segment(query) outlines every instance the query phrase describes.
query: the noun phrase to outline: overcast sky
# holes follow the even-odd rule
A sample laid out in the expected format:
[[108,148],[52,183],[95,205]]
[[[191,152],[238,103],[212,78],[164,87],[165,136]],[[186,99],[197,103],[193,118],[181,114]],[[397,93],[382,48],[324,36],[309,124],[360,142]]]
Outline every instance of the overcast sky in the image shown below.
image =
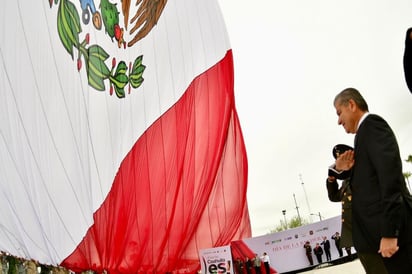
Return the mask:
[[[332,148],[337,143],[353,144],[354,135],[347,135],[342,127],[337,125],[337,118],[333,104],[334,96],[346,87],[355,87],[362,93],[369,105],[370,112],[378,114],[388,121],[398,138],[402,159],[412,153],[412,95],[407,88],[404,78],[402,63],[406,30],[412,26],[412,0],[387,1],[383,0],[317,0],[313,1],[295,0],[280,1],[274,0],[219,0],[226,23],[233,51],[235,66],[235,97],[248,155],[249,170],[248,185],[248,200],[253,236],[265,235],[283,220],[282,210],[286,210],[287,220],[297,215],[294,194],[301,217],[311,221],[319,221],[319,212],[324,219],[340,215],[340,204],[328,201],[325,183],[328,166],[333,163]],[[404,161],[404,171],[412,171],[412,165]]]

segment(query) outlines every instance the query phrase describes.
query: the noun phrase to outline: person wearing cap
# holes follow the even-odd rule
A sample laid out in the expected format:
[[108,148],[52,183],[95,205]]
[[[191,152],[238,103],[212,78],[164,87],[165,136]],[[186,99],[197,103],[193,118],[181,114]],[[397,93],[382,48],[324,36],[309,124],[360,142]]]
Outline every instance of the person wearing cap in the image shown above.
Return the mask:
[[[328,197],[330,201],[335,202],[341,202],[342,206],[341,222],[342,222],[341,228],[341,232],[339,236],[339,241],[335,241],[338,252],[340,257],[344,256],[343,255],[342,250],[344,247],[349,257],[351,255],[350,250],[353,245],[352,238],[352,212],[351,207],[352,193],[350,187],[350,171],[342,172],[337,172],[334,165],[329,167],[328,173],[328,177],[326,181],[326,186],[328,193]],[[348,150],[353,150],[353,148],[347,145],[339,144],[333,147],[332,153],[335,160],[339,157],[339,155]],[[343,181],[340,187],[336,179],[344,180]],[[336,234],[332,237],[336,236]]]
[[[331,238],[332,239],[335,241],[335,245],[337,250],[339,254],[339,257],[342,257],[343,255],[343,253],[341,243],[341,238],[342,238],[339,232],[334,232],[336,233],[332,235]],[[346,237],[344,238],[348,238],[348,236],[344,236]],[[350,233],[352,232],[350,231],[349,231]],[[347,235],[347,233],[345,234]],[[343,223],[342,224],[343,226]],[[351,238],[350,239],[351,241]]]
[[314,264],[312,254],[312,248],[309,241],[306,241],[303,247],[305,249],[305,253],[311,266]]
[[[337,232],[332,237],[335,241],[340,257],[343,256],[342,248],[344,248],[351,261],[351,247],[353,246],[352,235],[352,193],[350,185],[350,180],[351,170],[343,172],[342,170],[338,171],[336,169],[336,163],[329,167],[328,172],[328,177],[326,181],[326,185],[329,200],[333,202],[341,202],[342,206],[342,210],[341,219],[342,223],[341,228],[341,235]],[[387,274],[386,268],[377,254],[378,260],[372,259],[376,256],[374,254],[370,260],[370,256],[358,252],[358,256],[365,269],[368,268],[367,273],[382,274]],[[339,166],[339,162],[337,160],[341,154],[347,151],[353,151],[353,148],[344,144],[339,144],[333,147],[332,153]],[[343,181],[339,188],[338,179]],[[367,267],[372,264],[374,266],[373,270]]]
[[407,211],[407,205],[404,197],[410,196],[402,171],[402,163],[396,138],[392,130],[386,121],[378,115],[370,114],[366,102],[357,89],[347,88],[337,94],[333,102],[338,118],[338,124],[343,126],[346,132],[355,135],[354,150],[348,150],[341,154],[336,161],[335,169],[339,172],[343,170],[347,171],[352,169],[350,179],[350,185],[352,192],[352,239],[359,256],[367,256],[369,264],[363,265],[367,273],[377,273],[376,262],[383,262],[388,274],[405,274],[412,273],[412,214]]

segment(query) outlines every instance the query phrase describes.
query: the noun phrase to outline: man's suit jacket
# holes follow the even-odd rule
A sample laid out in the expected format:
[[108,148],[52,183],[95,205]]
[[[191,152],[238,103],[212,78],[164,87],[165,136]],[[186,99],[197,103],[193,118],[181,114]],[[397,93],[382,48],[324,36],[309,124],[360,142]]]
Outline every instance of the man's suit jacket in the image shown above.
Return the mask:
[[385,120],[378,116],[370,113],[364,120],[359,127],[355,139],[355,162],[352,175],[351,182],[353,197],[352,196],[353,239],[354,245],[358,252],[377,252],[379,249],[380,239],[383,237],[398,237],[398,245],[402,244],[402,238],[405,234],[405,207],[402,198],[402,194],[406,186],[402,171],[402,163],[397,142],[394,134],[392,130]]

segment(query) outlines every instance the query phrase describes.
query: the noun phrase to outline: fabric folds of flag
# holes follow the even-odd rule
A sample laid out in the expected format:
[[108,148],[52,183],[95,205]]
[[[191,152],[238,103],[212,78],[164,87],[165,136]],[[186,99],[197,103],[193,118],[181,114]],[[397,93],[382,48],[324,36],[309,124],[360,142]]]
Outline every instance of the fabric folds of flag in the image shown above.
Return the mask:
[[[193,273],[200,269],[198,254],[200,249],[228,245],[232,241],[252,236],[246,196],[248,167],[246,151],[235,104],[233,54],[217,0],[182,0],[140,1],[135,5],[129,1],[112,0],[92,1],[96,5],[84,6],[85,1],[60,0],[55,1],[6,1],[0,11],[0,20],[6,27],[0,28],[0,160],[0,250],[21,258],[32,259],[46,265],[61,265],[77,272],[88,270],[113,273]],[[144,35],[136,35],[132,29],[143,20],[149,24],[142,26]],[[145,13],[141,21],[133,18]],[[99,25],[97,11],[103,20]]]
[[94,217],[95,222],[76,251],[63,262],[63,266],[77,270],[90,268],[100,272],[105,269],[112,273],[163,273],[171,271],[194,272],[199,268],[198,249],[224,245],[235,239],[250,237],[251,233],[246,198],[247,176],[247,159],[239,122],[234,103],[233,86],[233,69],[232,54],[229,50],[224,59],[195,79],[180,100],[151,126],[136,143],[121,165],[112,189],[102,206],[96,213]]

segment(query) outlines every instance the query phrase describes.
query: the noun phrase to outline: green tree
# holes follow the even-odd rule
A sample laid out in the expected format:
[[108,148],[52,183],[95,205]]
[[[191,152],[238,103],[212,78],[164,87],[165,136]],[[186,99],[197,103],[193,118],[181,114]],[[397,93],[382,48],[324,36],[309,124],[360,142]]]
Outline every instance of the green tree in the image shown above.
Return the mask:
[[287,229],[299,227],[303,225],[305,225],[309,223],[308,220],[300,218],[298,217],[300,216],[293,216],[286,224],[284,220],[280,220],[279,223],[279,225],[274,228],[270,230],[269,234],[278,232],[283,231]]
[[309,223],[307,220],[297,217],[299,216],[294,216],[289,222],[289,223],[288,227],[290,228],[294,228],[299,227],[303,225],[305,225]]

